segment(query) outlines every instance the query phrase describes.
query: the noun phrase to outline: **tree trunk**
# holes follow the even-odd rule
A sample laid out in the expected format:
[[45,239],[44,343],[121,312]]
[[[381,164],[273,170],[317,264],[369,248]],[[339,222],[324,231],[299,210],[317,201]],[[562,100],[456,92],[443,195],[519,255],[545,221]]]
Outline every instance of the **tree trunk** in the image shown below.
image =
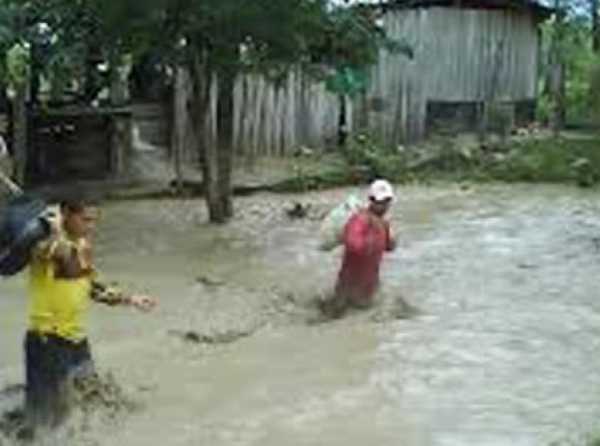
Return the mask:
[[220,84],[224,87],[219,89],[217,109],[219,158],[219,184],[221,205],[223,207],[226,219],[233,218],[232,183],[234,144],[234,94],[236,73],[229,71],[221,74]]
[[[213,179],[216,178],[218,169],[215,145],[213,144],[211,131],[208,129],[209,115],[211,112],[212,92],[212,68],[207,62],[206,58],[201,53],[195,55],[193,62],[189,68],[192,74],[193,88],[193,94],[191,112],[191,120],[194,126],[195,141],[198,146],[198,154],[202,168],[204,188],[209,214],[209,219],[214,222],[213,216],[219,214],[216,204],[212,210],[211,203],[208,197],[212,197],[216,196],[218,192],[218,188]],[[179,119],[176,115],[175,120]]]
[[216,223],[224,223],[233,216],[232,191],[231,181],[233,166],[233,133],[234,119],[233,115],[234,101],[235,71],[228,69],[218,70],[217,121],[217,144],[209,144],[205,153],[205,174],[206,196],[209,213],[210,221]]
[[16,87],[16,93],[13,102],[13,117],[13,143],[14,173],[16,182],[21,186],[25,185],[28,156],[28,150],[27,135],[28,131],[27,120],[27,83]]
[[88,54],[85,62],[84,73],[84,85],[83,98],[86,104],[88,104],[95,100],[102,88],[102,83],[98,73],[97,66],[103,59],[99,56],[100,50],[94,47],[90,47],[88,50]]
[[[204,136],[203,169],[203,173],[206,201],[209,213],[209,220],[214,223],[224,223],[227,219],[220,197],[219,172],[219,161],[217,144],[209,137]],[[204,80],[208,83],[209,105],[210,103],[210,93],[212,81],[211,77]],[[221,85],[219,85],[219,93],[221,90]],[[207,106],[207,112],[211,109]]]
[[[197,130],[196,134],[203,170],[205,196],[208,209],[210,222],[220,224],[224,223],[233,216],[232,190],[232,183],[234,132],[234,90],[237,73],[235,65],[226,63],[214,66],[206,53],[198,52],[192,66],[194,84],[193,117]],[[207,129],[208,117],[211,112],[213,76],[216,74],[218,80],[216,103],[216,142],[211,129]],[[237,57],[237,47],[233,46],[224,50],[216,60],[235,61]]]
[[176,192],[181,193],[183,189],[183,156],[185,148],[187,124],[187,105],[186,82],[189,80],[186,75],[183,67],[177,67],[176,72],[173,99],[173,123],[171,143],[172,145],[172,156],[176,178],[175,179]]

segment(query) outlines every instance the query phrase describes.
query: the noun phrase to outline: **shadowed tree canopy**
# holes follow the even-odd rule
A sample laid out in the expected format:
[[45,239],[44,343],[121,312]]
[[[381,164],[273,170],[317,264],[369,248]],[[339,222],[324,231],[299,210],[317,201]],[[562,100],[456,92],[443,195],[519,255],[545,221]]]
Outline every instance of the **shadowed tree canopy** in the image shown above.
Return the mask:
[[381,47],[393,48],[393,42],[388,41],[379,23],[377,10],[373,8],[338,6],[326,0],[123,0],[117,2],[101,0],[0,0],[0,5],[9,22],[16,24],[5,35],[0,16],[0,47],[6,42],[21,39],[32,43],[33,52],[32,67],[35,73],[45,73],[53,84],[76,77],[85,79],[85,96],[88,101],[97,92],[96,67],[100,62],[108,62],[110,77],[115,75],[116,69],[125,56],[135,59],[151,49],[169,66],[188,68],[194,85],[193,120],[199,127],[204,121],[212,78],[217,79],[217,144],[203,146],[207,199],[211,221],[223,222],[232,216],[231,179],[233,148],[233,91],[237,75],[245,70],[258,71],[275,80],[282,78],[290,68],[303,68],[323,80],[347,69],[360,70],[375,63]]

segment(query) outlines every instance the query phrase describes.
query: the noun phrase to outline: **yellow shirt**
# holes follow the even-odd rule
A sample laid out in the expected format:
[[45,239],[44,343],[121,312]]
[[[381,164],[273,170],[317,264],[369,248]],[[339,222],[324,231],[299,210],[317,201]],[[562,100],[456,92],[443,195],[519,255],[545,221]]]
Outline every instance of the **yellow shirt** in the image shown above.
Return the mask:
[[85,319],[90,302],[92,287],[93,272],[75,279],[56,278],[55,274],[56,266],[52,258],[53,248],[49,245],[38,247],[38,253],[33,255],[30,263],[29,292],[30,301],[29,320],[29,329],[42,334],[53,335],[76,342],[83,340],[86,336],[85,327]]

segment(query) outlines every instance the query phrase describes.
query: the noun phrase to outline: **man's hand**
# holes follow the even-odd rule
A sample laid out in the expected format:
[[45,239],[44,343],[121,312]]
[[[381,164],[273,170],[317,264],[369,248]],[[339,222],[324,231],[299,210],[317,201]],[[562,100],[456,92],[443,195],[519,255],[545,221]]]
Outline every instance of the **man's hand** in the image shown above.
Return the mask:
[[391,252],[395,250],[397,246],[397,233],[392,231],[388,224],[388,237],[389,237],[388,241],[387,252]]
[[390,252],[395,250],[397,246],[397,239],[395,235],[391,235],[390,237],[388,249]]
[[144,295],[131,295],[127,300],[128,303],[141,311],[148,312],[154,309],[157,304],[157,300],[152,297]]

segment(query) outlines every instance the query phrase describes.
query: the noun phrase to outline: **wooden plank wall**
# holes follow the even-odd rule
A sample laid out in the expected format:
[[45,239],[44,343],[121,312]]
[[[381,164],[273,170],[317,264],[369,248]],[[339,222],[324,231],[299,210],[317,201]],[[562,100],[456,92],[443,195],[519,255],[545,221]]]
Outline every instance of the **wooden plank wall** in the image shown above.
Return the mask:
[[[397,144],[419,140],[425,135],[427,101],[470,102],[487,100],[493,92],[494,100],[515,101],[535,99],[538,63],[538,33],[532,16],[521,12],[504,10],[473,10],[437,7],[426,9],[412,9],[389,12],[385,18],[385,26],[392,37],[405,38],[413,47],[416,56],[411,61],[404,56],[382,52],[379,64],[372,70],[372,82],[368,92],[349,106],[350,119],[354,126],[366,127],[387,144]],[[338,118],[338,98],[326,91],[324,85],[312,83],[300,73],[294,71],[281,84],[275,85],[259,75],[247,75],[239,79],[235,92],[235,143],[239,154],[248,157],[288,155],[302,145],[315,148],[322,148],[335,142]],[[209,138],[215,138],[216,84],[213,93],[212,113],[208,124]]]
[[246,75],[238,82],[235,93],[236,114],[235,125],[235,142],[240,151],[250,157],[264,155],[284,155],[302,145],[319,148],[328,145],[330,138],[336,133],[338,116],[337,97],[327,92],[323,84],[315,84],[300,73],[294,72],[289,74],[285,82],[276,85],[257,75]]
[[382,139],[389,143],[399,143],[405,140],[418,140],[424,136],[428,101],[473,102],[486,100],[493,93],[493,99],[508,102],[535,99],[538,63],[538,34],[532,16],[514,11],[469,10],[445,8],[402,10],[388,14],[385,19],[387,28],[392,36],[406,39],[413,47],[416,56],[412,61],[400,56],[383,53],[373,75],[373,83],[368,96],[384,99],[385,106],[382,112],[366,110],[369,128],[379,133]]

